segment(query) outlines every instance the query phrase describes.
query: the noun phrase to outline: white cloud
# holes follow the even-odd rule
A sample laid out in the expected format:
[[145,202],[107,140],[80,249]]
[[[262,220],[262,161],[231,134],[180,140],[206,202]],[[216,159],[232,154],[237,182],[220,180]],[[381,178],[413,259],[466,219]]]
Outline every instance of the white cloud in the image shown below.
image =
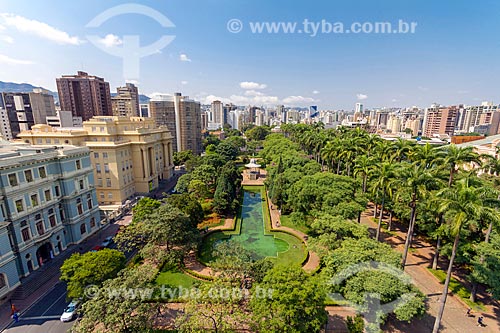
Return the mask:
[[185,53],[181,54],[180,53],[179,59],[180,61],[187,62],[191,62],[191,59],[186,55],[188,54],[183,54]]
[[259,89],[264,89],[268,86],[266,84],[262,84],[255,82],[243,81],[245,82],[240,82],[240,84],[239,84],[242,89],[252,90]]
[[261,92],[254,90],[249,90],[245,91],[244,95],[247,96],[261,96],[265,95]]
[[0,35],[0,41],[1,41],[11,44],[15,41],[14,40],[11,36],[4,35]]
[[29,65],[34,64],[34,62],[27,60],[23,60],[11,58],[5,55],[0,54],[0,64],[13,65]]
[[428,88],[427,87],[419,86],[416,88],[421,91],[428,91]]
[[109,48],[112,47],[116,46],[124,44],[123,43],[123,41],[117,36],[113,34],[108,34],[103,38],[99,40],[100,43]]
[[207,95],[205,96],[199,96],[198,99],[200,100],[201,104],[210,104],[214,101],[216,100],[221,101],[221,102],[226,104],[231,102],[231,100],[230,99],[214,95]]
[[321,93],[317,90],[312,91],[313,94],[317,94]]
[[188,81],[181,81],[181,85],[187,85],[188,83]]
[[359,92],[356,96],[358,100],[364,100],[368,98],[368,95],[360,93]]
[[13,27],[21,32],[32,34],[45,39],[50,40],[59,44],[81,45],[84,42],[78,36],[70,36],[68,33],[53,27],[43,22],[8,13],[0,13],[0,19],[2,19],[2,23],[7,26]]
[[311,103],[314,102],[314,99],[309,97],[297,96],[289,96],[283,99],[283,101],[284,104],[291,104],[295,105]]
[[2,31],[6,29],[5,26],[1,25],[0,26],[0,31]]

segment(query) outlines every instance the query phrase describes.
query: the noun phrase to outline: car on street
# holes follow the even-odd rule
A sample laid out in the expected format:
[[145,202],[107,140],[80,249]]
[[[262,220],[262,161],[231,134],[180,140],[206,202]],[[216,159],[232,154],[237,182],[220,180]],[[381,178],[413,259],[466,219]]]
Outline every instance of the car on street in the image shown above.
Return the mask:
[[92,252],[96,252],[100,250],[104,249],[104,247],[100,245],[96,245],[98,246],[94,246],[90,251]]
[[113,240],[113,236],[109,236],[104,239],[104,240],[101,244],[102,247],[106,248],[110,246],[112,244]]
[[73,320],[76,316],[76,311],[78,307],[80,301],[74,300],[73,301],[69,303],[62,314],[60,318],[61,322],[67,322]]

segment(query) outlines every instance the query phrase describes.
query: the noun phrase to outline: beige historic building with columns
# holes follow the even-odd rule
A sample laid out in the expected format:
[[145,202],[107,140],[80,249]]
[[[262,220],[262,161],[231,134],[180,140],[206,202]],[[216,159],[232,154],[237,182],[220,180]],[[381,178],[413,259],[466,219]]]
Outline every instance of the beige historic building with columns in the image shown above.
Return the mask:
[[119,207],[136,194],[145,194],[157,188],[160,180],[170,178],[173,173],[173,158],[172,135],[167,127],[158,127],[153,119],[137,117],[98,116],[83,122],[83,128],[56,128],[45,125],[34,125],[31,130],[21,132],[18,137],[24,142],[36,145],[48,145],[52,146],[63,145],[85,146],[90,149],[98,202],[104,210],[112,210]]

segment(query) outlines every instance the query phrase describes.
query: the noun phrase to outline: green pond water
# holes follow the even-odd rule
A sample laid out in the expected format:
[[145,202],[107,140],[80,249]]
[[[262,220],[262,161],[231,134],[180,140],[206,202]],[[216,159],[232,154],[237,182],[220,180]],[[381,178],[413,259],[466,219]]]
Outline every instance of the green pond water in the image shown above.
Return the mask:
[[240,243],[242,247],[250,251],[255,259],[261,259],[265,257],[277,257],[278,252],[288,251],[289,245],[285,240],[277,239],[272,235],[266,235],[265,233],[263,208],[262,203],[262,198],[260,192],[245,191],[243,201],[241,213],[241,231],[239,235],[231,235],[230,239],[235,242]]

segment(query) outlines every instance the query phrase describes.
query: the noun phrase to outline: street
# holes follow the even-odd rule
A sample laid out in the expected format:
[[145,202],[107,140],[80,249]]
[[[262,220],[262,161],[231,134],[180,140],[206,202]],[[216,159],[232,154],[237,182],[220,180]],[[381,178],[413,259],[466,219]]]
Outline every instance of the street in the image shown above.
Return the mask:
[[68,303],[66,300],[66,286],[64,282],[59,282],[54,287],[54,288],[38,301],[27,311],[22,315],[18,323],[13,324],[3,332],[16,333],[66,333],[73,325],[74,321],[64,323],[60,321],[60,317]]

